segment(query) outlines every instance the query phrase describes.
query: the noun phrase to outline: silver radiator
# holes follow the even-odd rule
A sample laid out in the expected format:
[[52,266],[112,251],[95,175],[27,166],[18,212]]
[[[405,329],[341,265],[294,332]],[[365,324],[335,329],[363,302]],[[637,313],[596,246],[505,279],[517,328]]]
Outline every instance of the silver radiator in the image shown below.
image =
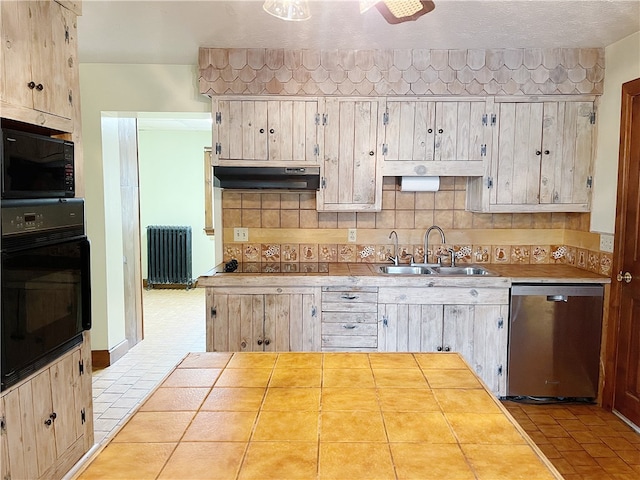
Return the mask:
[[148,263],[147,288],[152,288],[156,284],[184,284],[188,290],[193,285],[192,272],[192,231],[190,226],[147,226],[147,255]]

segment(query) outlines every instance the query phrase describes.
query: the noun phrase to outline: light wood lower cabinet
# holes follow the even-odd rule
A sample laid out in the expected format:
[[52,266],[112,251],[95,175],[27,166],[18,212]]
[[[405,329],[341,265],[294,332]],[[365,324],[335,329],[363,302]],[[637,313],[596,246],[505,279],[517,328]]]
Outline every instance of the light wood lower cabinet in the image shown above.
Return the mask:
[[378,333],[376,314],[377,310],[377,287],[322,287],[322,341],[321,345],[323,351],[377,351]]
[[209,287],[206,293],[206,307],[208,316],[206,338],[207,351],[320,351],[320,324],[318,317],[319,289],[308,287]]
[[460,353],[496,395],[506,395],[507,329],[509,289],[481,288],[383,288],[378,291],[378,351],[402,351],[425,352],[448,351]]
[[0,402],[2,426],[1,437],[2,446],[1,479],[61,479],[93,444],[93,417],[91,383],[90,347],[87,334],[82,345],[69,352],[27,380],[3,392]]

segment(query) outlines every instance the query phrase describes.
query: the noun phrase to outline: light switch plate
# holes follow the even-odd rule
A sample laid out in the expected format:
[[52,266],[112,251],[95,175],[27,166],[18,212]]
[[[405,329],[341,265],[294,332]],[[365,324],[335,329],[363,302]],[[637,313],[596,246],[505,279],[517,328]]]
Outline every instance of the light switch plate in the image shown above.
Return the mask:
[[600,250],[606,252],[612,253],[614,249],[614,237],[613,235],[605,234],[600,234]]
[[347,237],[348,242],[353,243],[355,243],[357,240],[357,231],[354,227],[353,229],[348,229],[348,239]]
[[248,228],[234,228],[234,241],[237,242],[247,242],[248,240]]

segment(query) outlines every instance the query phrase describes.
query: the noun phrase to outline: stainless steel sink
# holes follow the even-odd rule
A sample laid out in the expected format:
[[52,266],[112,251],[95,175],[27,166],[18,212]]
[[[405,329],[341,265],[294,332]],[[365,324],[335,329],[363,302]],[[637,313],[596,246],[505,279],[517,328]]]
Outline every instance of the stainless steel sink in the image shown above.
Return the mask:
[[436,275],[466,276],[491,276],[496,274],[488,270],[483,267],[475,266],[467,266],[451,267],[441,266],[439,267],[433,267],[433,270]]
[[385,265],[379,267],[379,272],[387,274],[410,275],[435,274],[433,270],[427,267],[420,266],[396,265]]

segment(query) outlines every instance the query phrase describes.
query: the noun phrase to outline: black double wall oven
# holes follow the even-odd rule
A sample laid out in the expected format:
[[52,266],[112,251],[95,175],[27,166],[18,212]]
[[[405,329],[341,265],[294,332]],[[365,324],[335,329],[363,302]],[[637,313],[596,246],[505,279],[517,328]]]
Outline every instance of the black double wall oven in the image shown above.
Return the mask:
[[[1,209],[1,320],[0,324],[1,390],[5,389],[50,363],[82,342],[82,332],[91,328],[90,281],[90,259],[89,242],[85,233],[84,199],[73,197],[73,144],[38,135],[8,133],[3,130],[2,168],[3,174]],[[21,139],[20,149],[12,142],[7,146],[7,137]],[[39,181],[33,181],[29,176],[40,177]],[[16,151],[21,153],[16,161]]]

